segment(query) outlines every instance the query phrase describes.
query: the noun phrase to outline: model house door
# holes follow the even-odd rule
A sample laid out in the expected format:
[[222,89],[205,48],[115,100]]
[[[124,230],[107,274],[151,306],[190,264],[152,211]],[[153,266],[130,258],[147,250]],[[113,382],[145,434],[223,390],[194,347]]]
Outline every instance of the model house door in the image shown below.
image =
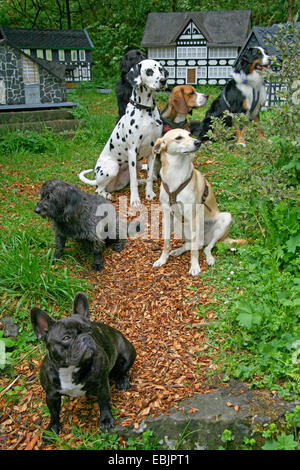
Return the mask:
[[25,96],[25,104],[31,105],[32,104],[40,104],[40,91],[39,72],[38,65],[23,55],[22,60],[23,72],[23,76]]
[[187,71],[187,84],[196,84],[196,68],[188,68]]

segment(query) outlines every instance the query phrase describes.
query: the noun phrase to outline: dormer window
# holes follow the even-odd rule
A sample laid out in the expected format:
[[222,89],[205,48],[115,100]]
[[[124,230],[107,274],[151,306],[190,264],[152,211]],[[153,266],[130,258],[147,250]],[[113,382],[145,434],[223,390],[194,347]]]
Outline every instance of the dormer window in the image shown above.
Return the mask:
[[87,61],[86,60],[86,57],[85,50],[79,50],[79,60],[83,62]]
[[71,50],[71,60],[74,61],[72,62],[77,61],[77,50]]
[[65,61],[65,52],[64,50],[60,50],[58,51],[59,61]]

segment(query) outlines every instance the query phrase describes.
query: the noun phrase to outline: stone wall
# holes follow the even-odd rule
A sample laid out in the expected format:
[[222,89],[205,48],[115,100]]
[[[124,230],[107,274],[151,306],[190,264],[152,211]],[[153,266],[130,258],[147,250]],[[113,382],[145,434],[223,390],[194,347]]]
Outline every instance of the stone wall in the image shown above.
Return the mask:
[[22,69],[21,53],[7,45],[2,45],[4,46],[0,46],[0,80],[2,79],[4,82],[5,91],[6,95],[6,104],[25,104],[25,96],[23,80]]
[[66,101],[65,81],[57,78],[51,74],[41,67],[39,67],[40,81],[40,89],[41,103],[58,103]]
[[[22,54],[17,50],[5,44],[5,45],[0,46],[0,78],[1,88],[6,97],[6,103],[2,98],[0,104],[9,104],[14,105],[25,104],[25,95],[22,68]],[[40,97],[41,103],[58,103],[66,101],[65,81],[57,78],[41,66],[38,65],[39,69],[40,91]]]

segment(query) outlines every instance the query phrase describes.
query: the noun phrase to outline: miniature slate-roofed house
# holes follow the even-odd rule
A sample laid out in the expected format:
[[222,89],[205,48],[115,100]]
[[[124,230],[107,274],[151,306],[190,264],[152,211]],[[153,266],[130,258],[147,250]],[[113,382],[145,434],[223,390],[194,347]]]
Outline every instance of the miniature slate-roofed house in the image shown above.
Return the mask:
[[65,69],[65,65],[56,64],[40,59],[32,58],[11,44],[0,36],[0,110],[24,107],[32,107],[41,106],[46,104],[56,104],[66,102]]
[[235,60],[251,29],[251,10],[237,10],[235,11],[215,11],[151,13],[148,16],[141,44],[142,47],[147,49],[149,59],[158,60],[169,72],[168,84],[172,85],[179,84],[225,84],[230,75]]
[[[269,27],[253,27],[251,31],[239,53],[237,60],[238,61],[241,56],[246,49],[253,47],[262,47],[266,52],[270,56],[278,56],[279,52],[276,48],[274,44],[274,37],[278,35],[281,28],[285,31],[289,24],[275,24]],[[266,81],[267,89],[267,99],[266,106],[270,107],[271,106],[281,103],[285,99],[277,92],[285,88],[284,84],[274,82],[270,82]],[[295,28],[300,29],[300,22],[295,23]]]
[[34,59],[41,59],[56,64],[61,64],[65,66],[65,79],[67,84],[85,81],[89,81],[92,79],[91,66],[92,62],[91,57],[91,52],[94,47],[92,42],[86,30],[66,30],[44,29],[31,29],[11,28],[2,26],[0,30],[1,37],[6,40],[13,46],[21,50],[26,54]]

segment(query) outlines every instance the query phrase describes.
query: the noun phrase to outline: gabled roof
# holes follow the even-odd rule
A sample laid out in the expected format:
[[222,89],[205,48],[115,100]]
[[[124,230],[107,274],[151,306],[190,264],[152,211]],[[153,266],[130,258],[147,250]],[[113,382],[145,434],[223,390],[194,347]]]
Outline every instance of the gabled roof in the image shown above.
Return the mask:
[[8,40],[10,43],[19,48],[48,49],[84,49],[86,50],[94,48],[94,46],[86,30],[68,30],[46,29],[32,29],[10,28],[3,25],[0,29],[3,38]]
[[21,50],[17,47],[11,44],[10,43],[7,39],[0,39],[0,46],[6,44],[10,47],[16,50],[22,55],[33,62],[34,62],[44,68],[45,70],[61,80],[65,80],[65,74],[66,66],[63,64],[57,63],[50,61],[39,59],[28,55]]
[[209,46],[216,46],[220,45],[233,46],[242,46],[249,33],[251,25],[251,10],[236,10],[234,11],[216,11],[178,12],[156,13],[149,13],[146,24],[141,44],[141,47],[174,46],[178,38],[188,23],[192,20],[206,39]]
[[[248,37],[247,38],[245,43],[239,54],[239,58],[247,47],[252,47],[257,45],[265,49],[268,55],[274,56],[278,55],[278,51],[275,46],[271,42],[276,35],[280,34],[281,27],[284,27],[284,32],[291,23],[284,23],[282,24],[275,24],[271,26],[267,27],[253,27]],[[300,22],[293,24],[300,31]]]

